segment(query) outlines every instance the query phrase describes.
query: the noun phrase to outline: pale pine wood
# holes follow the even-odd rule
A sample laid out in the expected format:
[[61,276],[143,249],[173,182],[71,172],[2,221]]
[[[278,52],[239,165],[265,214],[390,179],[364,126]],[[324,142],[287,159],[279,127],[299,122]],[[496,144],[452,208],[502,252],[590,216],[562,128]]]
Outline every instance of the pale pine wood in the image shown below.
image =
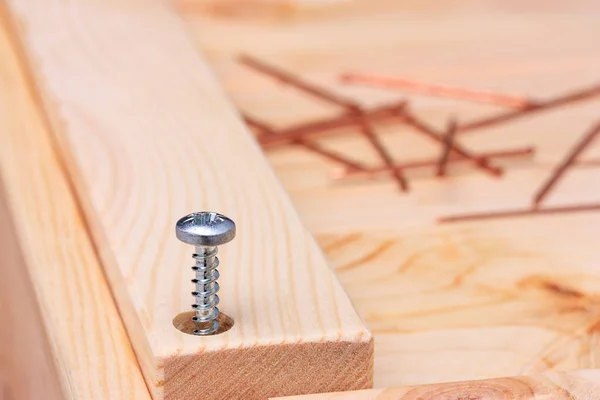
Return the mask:
[[[434,178],[435,168],[407,172],[412,192],[403,196],[389,177],[367,182],[356,180],[335,183],[330,177],[337,166],[295,146],[267,151],[268,157],[307,225],[333,263],[340,280],[375,337],[375,387],[388,387],[531,374],[551,369],[562,370],[596,368],[600,363],[598,336],[600,283],[599,212],[438,225],[436,218],[455,213],[515,208],[530,204],[536,190],[558,162],[599,118],[600,98],[477,133],[458,135],[456,140],[471,151],[484,152],[536,144],[535,158],[502,161],[507,173],[501,181],[466,166],[450,167],[445,181]],[[286,13],[235,13],[236,7],[206,8],[215,1],[181,0],[177,3],[191,31],[238,108],[256,118],[281,128],[306,119],[337,115],[340,109],[314,100],[237,64],[235,58],[241,53],[250,54],[364,104],[373,105],[408,98],[416,114],[441,130],[449,117],[454,114],[460,123],[504,110],[497,107],[340,84],[338,77],[342,72],[357,71],[404,77],[421,81],[542,98],[600,82],[598,1],[518,1],[428,1],[360,0],[332,5],[316,13],[293,9]],[[561,205],[600,201],[600,167],[582,167],[570,171],[548,199],[548,204]],[[377,129],[395,159],[405,161],[439,156],[441,149],[408,128],[392,124]],[[369,164],[378,161],[362,137],[341,131],[339,136],[315,140],[321,146]],[[600,141],[594,142],[582,159],[600,159]]]
[[36,302],[36,296],[27,272],[27,266],[11,220],[10,211],[5,203],[5,196],[2,189],[0,195],[0,232],[2,239],[0,246],[0,272],[2,276],[0,283],[0,317],[3,322],[3,327],[0,331],[0,399],[34,399],[43,397],[52,400],[64,399],[59,378],[54,367],[51,350],[46,335],[39,308]]
[[[310,235],[306,231],[254,142],[186,34],[182,22],[161,0],[107,2],[99,0],[65,1],[8,1],[23,38],[23,42],[56,131],[127,328],[150,389],[156,399],[235,398],[251,399],[269,396],[371,387],[372,383],[372,342],[370,332],[365,328]],[[238,237],[221,249],[221,310],[235,319],[234,328],[223,334],[206,338],[186,335],[173,328],[172,319],[179,313],[190,309],[191,248],[175,240],[174,221],[189,212],[206,209],[216,210],[237,221]]]
[[0,332],[0,398],[19,400],[57,399],[88,400],[125,399],[150,400],[149,394],[84,224],[59,159],[55,153],[49,132],[34,98],[28,90],[8,33],[6,17],[0,12],[0,134],[0,274],[0,314],[2,321]]
[[453,399],[524,400],[594,400],[600,396],[600,370],[582,370],[566,373],[551,372],[532,376],[525,376],[474,381],[454,382],[412,387],[403,387],[366,390],[350,392],[286,397],[287,400],[415,400]]

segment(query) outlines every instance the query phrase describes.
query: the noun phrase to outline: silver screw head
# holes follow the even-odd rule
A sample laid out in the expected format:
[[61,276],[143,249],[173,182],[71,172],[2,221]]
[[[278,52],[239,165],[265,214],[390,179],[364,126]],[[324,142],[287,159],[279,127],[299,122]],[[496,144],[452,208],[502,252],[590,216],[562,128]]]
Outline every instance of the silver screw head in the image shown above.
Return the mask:
[[188,215],[180,219],[176,224],[176,235],[179,240],[185,243],[195,246],[218,246],[226,243],[230,241],[235,237],[236,231],[235,223],[230,219],[222,215],[215,212],[196,212]]

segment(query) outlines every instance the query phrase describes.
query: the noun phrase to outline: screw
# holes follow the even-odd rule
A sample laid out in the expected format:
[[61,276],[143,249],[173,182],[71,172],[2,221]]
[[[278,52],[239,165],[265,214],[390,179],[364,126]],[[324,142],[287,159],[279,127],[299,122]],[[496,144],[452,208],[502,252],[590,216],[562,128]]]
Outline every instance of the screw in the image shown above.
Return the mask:
[[217,246],[227,243],[235,237],[236,231],[235,223],[230,219],[220,214],[213,212],[196,212],[188,215],[180,219],[176,224],[176,235],[179,240],[190,245],[194,245],[196,250],[192,257],[196,260],[196,264],[193,268],[197,277],[191,281],[196,285],[196,290],[191,293],[195,298],[195,302],[192,306],[196,313],[192,320],[197,323],[198,328],[192,332],[196,335],[209,335],[215,333],[219,328],[219,310],[217,306],[220,298],[216,294],[219,290],[218,280],[219,274],[216,268],[220,265],[217,256],[218,250]]

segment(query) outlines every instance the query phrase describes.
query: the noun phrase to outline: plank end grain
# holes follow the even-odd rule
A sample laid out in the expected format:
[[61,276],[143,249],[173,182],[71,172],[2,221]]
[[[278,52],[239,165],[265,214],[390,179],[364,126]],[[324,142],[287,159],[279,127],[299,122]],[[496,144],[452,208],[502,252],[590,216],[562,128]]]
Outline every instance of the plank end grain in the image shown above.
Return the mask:
[[[138,360],[154,399],[263,399],[269,396],[369,388],[373,383],[373,339],[273,174],[263,155],[190,39],[182,22],[167,3],[159,0],[106,2],[101,0],[71,1],[8,0],[8,4],[35,82],[52,126],[57,142]],[[219,335],[202,337],[185,334],[173,326],[174,317],[191,309],[192,249],[175,239],[174,223],[187,213],[203,210],[217,211],[232,218],[238,227],[235,240],[220,248],[220,309],[235,320],[233,328]]]
[[[199,392],[214,398],[264,398],[283,393],[305,394],[322,392],[333,387],[341,388],[352,387],[372,387],[372,361],[366,362],[365,358],[372,360],[373,342],[353,342],[343,341],[339,342],[285,344],[269,346],[258,346],[235,350],[219,351],[181,357],[174,357],[165,364],[165,398],[195,398]],[[214,382],[222,381],[226,376],[229,385],[215,385]],[[198,375],[200,371],[207,371],[202,373],[202,379],[189,379]]]

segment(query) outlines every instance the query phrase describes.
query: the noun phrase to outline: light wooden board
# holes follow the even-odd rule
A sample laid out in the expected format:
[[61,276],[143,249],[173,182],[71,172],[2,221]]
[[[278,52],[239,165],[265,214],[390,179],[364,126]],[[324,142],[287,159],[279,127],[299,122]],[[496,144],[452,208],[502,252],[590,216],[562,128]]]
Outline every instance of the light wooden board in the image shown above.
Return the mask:
[[150,397],[82,218],[43,117],[18,63],[5,15],[0,12],[0,180],[0,311],[2,323],[0,330],[0,399],[45,399],[125,399],[146,400]]
[[436,384],[413,387],[403,387],[366,390],[342,393],[286,397],[287,400],[403,400],[464,399],[506,400],[510,399],[527,400],[590,400],[597,399],[600,391],[600,370],[581,370],[567,373],[551,372],[537,375],[506,378],[500,378],[477,381],[468,381]]
[[[17,398],[24,399],[33,399],[43,396],[51,400],[63,398],[61,384],[54,367],[52,352],[48,341],[35,294],[19,242],[15,235],[15,230],[3,191],[0,195],[0,232],[2,239],[0,262],[0,269],[2,276],[0,283],[0,317],[3,322],[3,327],[0,331],[0,400]],[[42,375],[45,379],[38,379]]]
[[[71,1],[7,1],[22,35],[23,43],[77,192],[145,378],[155,399],[263,398],[267,396],[363,388],[372,386],[372,340],[310,234],[306,231],[259,150],[186,33],[184,26],[174,11],[159,0],[107,2],[99,0]],[[238,238],[221,249],[221,310],[236,320],[232,330],[209,338],[186,335],[174,328],[172,320],[178,313],[191,310],[191,249],[174,238],[175,220],[191,211],[216,210],[236,220]]]
[[[537,115],[478,133],[459,135],[458,139],[466,148],[480,152],[535,145],[537,149],[534,159],[502,162],[507,174],[500,180],[470,168],[450,171],[450,177],[441,182],[430,169],[410,173],[411,193],[402,195],[392,180],[334,182],[330,177],[336,166],[296,146],[268,151],[268,158],[310,230],[317,238],[362,317],[375,335],[375,387],[380,387],[499,377],[544,371],[597,367],[600,278],[598,239],[600,232],[600,213],[569,214],[439,225],[436,218],[456,213],[509,209],[528,205],[542,181],[599,116],[600,99]],[[358,1],[334,3],[317,11],[263,5],[262,12],[239,12],[239,2],[181,0],[177,2],[199,47],[203,49],[237,107],[279,128],[311,118],[336,115],[340,109],[314,100],[242,66],[234,60],[241,52],[250,54],[370,106],[407,97],[418,116],[440,129],[451,114],[461,122],[504,110],[500,108],[340,84],[338,74],[349,71],[379,73],[438,83],[499,91],[543,98],[600,82],[598,3],[589,1],[570,2],[464,1],[445,3],[436,2]],[[600,201],[600,168],[577,168],[568,173],[548,199],[548,204],[559,205]],[[398,162],[438,156],[441,149],[406,127],[390,124],[377,129]],[[350,131],[316,141],[349,157],[375,164],[376,158],[363,139]],[[589,160],[600,158],[600,144],[597,140],[582,157]]]

